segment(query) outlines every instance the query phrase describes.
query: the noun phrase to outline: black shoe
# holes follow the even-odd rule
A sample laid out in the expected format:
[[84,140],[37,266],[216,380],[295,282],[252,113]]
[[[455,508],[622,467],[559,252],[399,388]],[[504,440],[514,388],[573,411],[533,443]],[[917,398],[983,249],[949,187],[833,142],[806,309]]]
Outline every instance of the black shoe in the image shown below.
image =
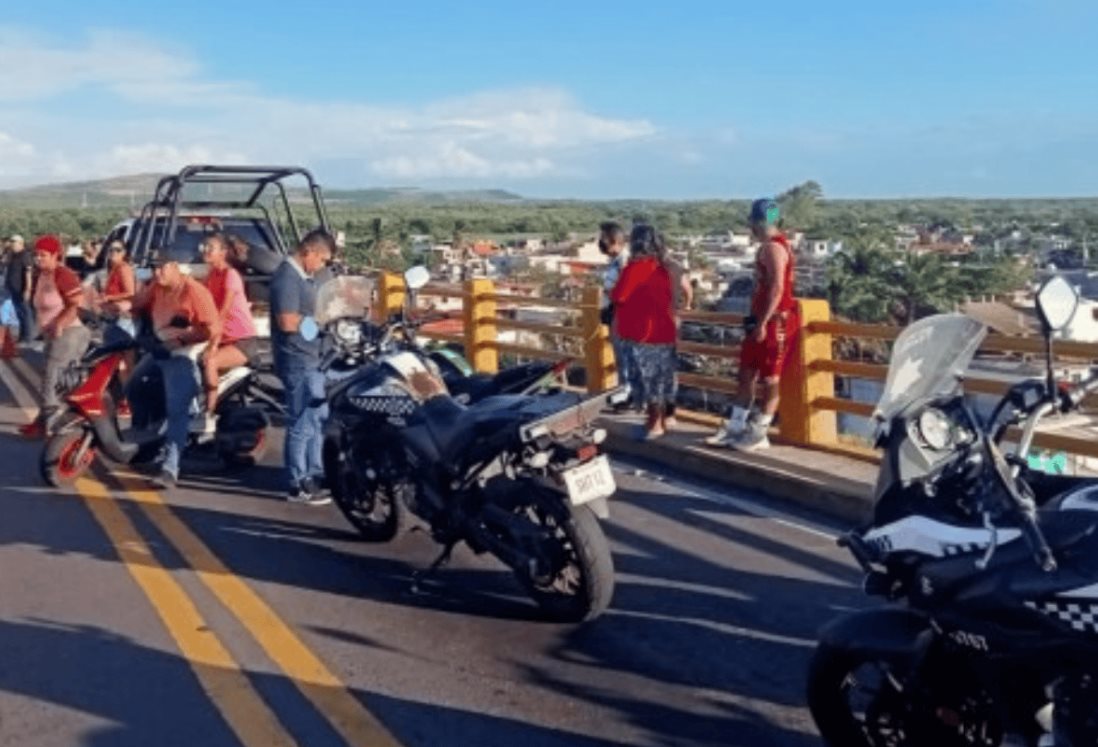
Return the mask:
[[286,498],[287,502],[314,506],[326,505],[332,502],[331,497],[325,494],[314,492],[310,489],[309,481],[305,481],[303,485],[292,488]]

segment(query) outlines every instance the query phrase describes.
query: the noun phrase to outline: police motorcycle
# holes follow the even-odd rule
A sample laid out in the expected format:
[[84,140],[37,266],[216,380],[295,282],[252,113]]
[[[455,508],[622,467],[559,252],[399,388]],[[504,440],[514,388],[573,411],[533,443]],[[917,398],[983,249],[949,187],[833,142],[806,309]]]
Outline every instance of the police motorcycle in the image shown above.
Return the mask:
[[[610,464],[598,447],[607,435],[593,420],[618,391],[584,398],[572,393],[492,396],[466,406],[451,397],[435,363],[415,342],[415,329],[428,319],[413,320],[404,312],[379,325],[369,320],[370,279],[341,276],[319,288],[315,318],[303,322],[303,334],[322,332],[322,370],[326,377],[326,399],[330,409],[324,445],[325,476],[337,506],[366,541],[388,542],[418,520],[443,548],[427,575],[446,564],[455,545],[463,541],[476,553],[490,553],[504,563],[549,619],[575,623],[595,618],[609,606],[614,586],[614,569],[608,542],[598,519],[608,517],[608,500],[616,488]],[[405,274],[410,297],[427,282],[428,272],[420,266]]]
[[[982,324],[961,315],[938,315],[912,324],[896,340],[885,388],[875,413],[882,460],[871,522],[839,539],[865,571],[864,590],[890,604],[844,615],[823,628],[807,675],[808,706],[825,742],[832,747],[938,747],[1017,745],[1032,747],[1076,747],[1098,745],[1098,481],[1030,473],[1025,461],[1039,420],[1052,413],[1073,411],[1098,385],[1095,374],[1074,385],[1057,385],[1052,371],[1052,334],[1066,327],[1078,305],[1074,290],[1063,278],[1054,277],[1038,292],[1037,305],[1048,356],[1047,380],[1016,385],[985,424],[965,398],[960,380],[988,331]],[[1013,454],[1004,453],[1007,425],[1025,423]]]

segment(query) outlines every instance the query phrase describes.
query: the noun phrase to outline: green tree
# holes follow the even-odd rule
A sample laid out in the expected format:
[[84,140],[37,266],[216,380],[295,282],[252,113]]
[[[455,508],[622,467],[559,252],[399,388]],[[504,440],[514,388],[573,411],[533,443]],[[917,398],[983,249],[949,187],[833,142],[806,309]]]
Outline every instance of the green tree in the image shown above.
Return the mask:
[[817,216],[818,203],[823,199],[823,191],[821,186],[812,179],[799,185],[795,186],[778,196],[777,200],[782,209],[783,217],[786,224],[796,228],[805,229],[814,227]]
[[938,255],[927,254],[923,255],[909,255],[901,263],[895,265],[892,273],[894,298],[898,306],[897,313],[898,321],[906,326],[925,314],[949,311],[963,295],[957,276],[957,270],[943,261]]
[[831,261],[828,271],[828,297],[837,314],[858,322],[880,323],[890,320],[895,298],[895,290],[890,281],[894,268],[895,257],[880,247],[866,244],[856,244],[835,255]]

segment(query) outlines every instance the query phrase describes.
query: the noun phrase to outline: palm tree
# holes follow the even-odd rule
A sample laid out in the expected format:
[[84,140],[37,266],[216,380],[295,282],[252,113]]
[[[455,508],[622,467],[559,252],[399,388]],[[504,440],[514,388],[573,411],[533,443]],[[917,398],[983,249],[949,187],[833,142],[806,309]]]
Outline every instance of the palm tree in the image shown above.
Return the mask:
[[902,265],[897,265],[893,274],[896,301],[899,308],[899,318],[902,324],[911,324],[921,312],[935,313],[949,310],[964,294],[956,268],[946,263],[937,254],[909,255]]
[[895,290],[890,281],[890,276],[894,271],[894,258],[890,253],[874,245],[861,243],[845,249],[834,257],[828,270],[828,295],[831,305],[839,315],[860,322],[881,322],[889,320],[895,297]]

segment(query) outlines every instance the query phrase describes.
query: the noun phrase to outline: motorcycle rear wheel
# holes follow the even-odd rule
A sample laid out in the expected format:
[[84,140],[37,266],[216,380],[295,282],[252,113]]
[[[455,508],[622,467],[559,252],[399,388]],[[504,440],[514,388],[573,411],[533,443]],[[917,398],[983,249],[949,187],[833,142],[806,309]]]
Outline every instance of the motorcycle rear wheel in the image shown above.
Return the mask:
[[[543,542],[536,553],[540,565],[551,562],[551,567],[534,570],[523,568],[513,569],[518,580],[551,620],[564,623],[580,623],[595,619],[608,608],[613,596],[615,581],[615,572],[608,541],[596,516],[587,506],[571,506],[566,495],[538,485],[539,496],[534,502],[521,510],[527,519],[549,535],[550,547]],[[532,548],[520,548],[526,554]]]
[[76,457],[87,434],[84,429],[74,429],[60,432],[50,436],[43,447],[39,462],[40,473],[44,481],[53,488],[70,485],[87,472],[96,459],[96,451],[94,445],[88,445],[81,458]]
[[917,702],[910,691],[914,688],[907,681],[906,666],[868,652],[822,644],[816,650],[809,668],[807,694],[808,705],[821,736],[830,747],[998,747],[1003,741],[1003,725],[988,715],[984,694],[978,691],[965,698],[952,697],[947,694],[957,688],[923,683],[917,689],[923,693],[942,693],[941,702]]

